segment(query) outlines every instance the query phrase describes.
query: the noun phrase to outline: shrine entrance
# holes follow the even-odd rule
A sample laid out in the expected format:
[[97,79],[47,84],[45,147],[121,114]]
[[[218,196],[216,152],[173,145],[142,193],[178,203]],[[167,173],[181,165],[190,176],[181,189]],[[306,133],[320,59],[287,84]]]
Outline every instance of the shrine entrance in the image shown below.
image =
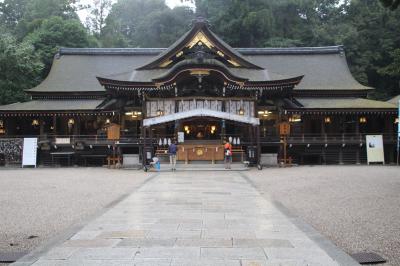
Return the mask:
[[[213,164],[224,161],[224,140],[229,141],[233,147],[233,162],[244,162],[246,159],[246,151],[249,146],[255,146],[257,139],[256,133],[258,126],[257,124],[258,120],[254,120],[254,125],[250,122],[249,118],[240,117],[240,121],[228,120],[218,117],[221,113],[225,116],[224,112],[218,112],[211,116],[200,116],[188,117],[176,120],[158,124],[156,119],[152,117],[152,121],[145,121],[145,125],[151,124],[148,128],[149,136],[156,144],[155,151],[155,155],[162,158],[163,156],[167,161],[168,153],[168,147],[171,142],[176,141],[178,145],[177,160],[188,164],[198,161],[209,162]],[[184,113],[176,114],[181,117],[185,117]],[[248,119],[248,123],[244,123],[242,119]],[[165,120],[165,116],[160,118],[160,121]],[[204,115],[208,112],[199,112]]]

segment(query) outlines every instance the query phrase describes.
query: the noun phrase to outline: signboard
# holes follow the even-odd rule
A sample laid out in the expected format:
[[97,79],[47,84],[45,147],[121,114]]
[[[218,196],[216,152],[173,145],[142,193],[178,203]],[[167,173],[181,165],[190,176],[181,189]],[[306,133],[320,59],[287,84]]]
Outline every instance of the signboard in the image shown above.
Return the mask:
[[107,139],[110,140],[119,140],[120,138],[120,125],[116,124],[111,124],[111,125],[107,127]]
[[70,138],[56,138],[55,140],[55,144],[70,144]]
[[367,157],[368,164],[373,163],[383,163],[384,165],[384,151],[383,140],[382,135],[367,135],[366,137]]
[[286,122],[284,122],[280,124],[279,127],[280,135],[290,135],[290,124]]
[[22,167],[27,166],[35,166],[36,168],[37,154],[37,138],[24,138],[23,147],[22,163]]
[[184,143],[185,139],[184,134],[184,132],[178,132],[178,143]]

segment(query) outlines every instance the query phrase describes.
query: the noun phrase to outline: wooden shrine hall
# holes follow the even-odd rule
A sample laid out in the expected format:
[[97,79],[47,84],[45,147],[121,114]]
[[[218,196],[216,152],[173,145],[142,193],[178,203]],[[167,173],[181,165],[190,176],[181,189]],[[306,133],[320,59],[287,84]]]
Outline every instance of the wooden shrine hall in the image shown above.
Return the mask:
[[[366,97],[373,89],[359,84],[350,74],[343,46],[319,47],[272,48],[232,48],[211,31],[206,20],[197,18],[190,30],[168,48],[63,48],[56,54],[49,76],[36,87],[25,92],[31,96],[31,101],[0,106],[0,151],[9,163],[17,163],[21,158],[21,139],[28,137],[38,137],[38,156],[40,164],[48,164],[57,160],[62,164],[68,163],[81,165],[94,164],[143,164],[154,156],[165,156],[168,145],[175,139],[178,143],[178,161],[189,164],[196,161],[215,163],[223,161],[223,140],[232,142],[234,161],[242,162],[247,161],[251,164],[277,164],[284,159],[299,164],[366,163],[366,134],[378,134],[383,136],[386,162],[390,163],[396,160],[397,108],[394,103],[371,100]],[[284,144],[280,128],[282,124],[289,125],[289,131],[285,133]]]

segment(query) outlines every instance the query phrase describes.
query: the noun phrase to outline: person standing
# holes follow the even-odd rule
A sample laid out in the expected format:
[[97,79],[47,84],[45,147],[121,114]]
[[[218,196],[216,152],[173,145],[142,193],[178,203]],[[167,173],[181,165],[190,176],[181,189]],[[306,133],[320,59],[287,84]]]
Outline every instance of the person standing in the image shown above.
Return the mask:
[[229,141],[225,141],[224,147],[225,163],[225,169],[231,169],[232,155],[232,146]]
[[175,140],[169,145],[168,150],[170,160],[170,164],[172,171],[175,171],[176,169],[176,160],[177,146]]

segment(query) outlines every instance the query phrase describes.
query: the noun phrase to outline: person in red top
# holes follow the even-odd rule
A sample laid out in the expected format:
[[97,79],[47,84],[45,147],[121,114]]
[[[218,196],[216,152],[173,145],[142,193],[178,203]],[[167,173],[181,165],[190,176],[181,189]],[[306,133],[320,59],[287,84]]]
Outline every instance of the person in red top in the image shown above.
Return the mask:
[[231,169],[232,155],[232,146],[229,141],[224,140],[224,153],[225,161],[224,159],[225,165],[225,169]]

